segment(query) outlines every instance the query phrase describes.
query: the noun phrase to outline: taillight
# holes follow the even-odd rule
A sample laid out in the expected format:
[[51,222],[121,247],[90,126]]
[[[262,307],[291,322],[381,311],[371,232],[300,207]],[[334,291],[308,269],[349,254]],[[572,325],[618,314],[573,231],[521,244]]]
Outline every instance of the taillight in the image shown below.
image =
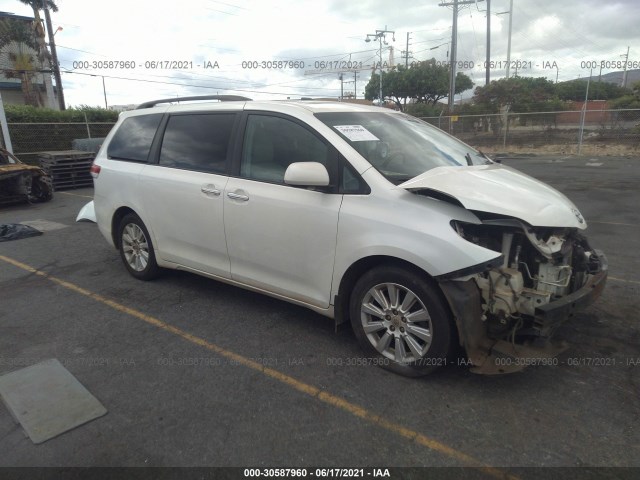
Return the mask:
[[98,164],[97,166],[95,163],[91,165],[90,171],[91,175],[93,178],[97,178],[101,170],[101,168]]

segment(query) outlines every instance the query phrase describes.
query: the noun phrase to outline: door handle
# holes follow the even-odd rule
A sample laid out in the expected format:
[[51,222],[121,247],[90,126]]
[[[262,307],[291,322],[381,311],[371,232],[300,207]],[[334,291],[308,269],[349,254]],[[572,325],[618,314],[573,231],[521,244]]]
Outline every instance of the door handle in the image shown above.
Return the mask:
[[211,194],[215,196],[219,196],[221,192],[212,185],[208,186],[202,186],[200,191],[206,194]]
[[249,197],[247,195],[230,192],[228,192],[227,195],[230,199],[241,201],[248,201],[249,199]]

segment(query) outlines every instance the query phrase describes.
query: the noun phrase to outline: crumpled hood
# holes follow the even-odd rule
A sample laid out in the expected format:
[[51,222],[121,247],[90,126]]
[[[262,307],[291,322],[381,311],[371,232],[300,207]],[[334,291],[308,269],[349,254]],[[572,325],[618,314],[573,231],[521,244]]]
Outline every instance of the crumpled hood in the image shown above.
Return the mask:
[[587,228],[586,222],[574,204],[565,196],[551,187],[521,172],[500,164],[472,166],[445,166],[432,169],[398,186],[410,191],[433,190],[454,197],[467,209],[515,217],[535,226]]

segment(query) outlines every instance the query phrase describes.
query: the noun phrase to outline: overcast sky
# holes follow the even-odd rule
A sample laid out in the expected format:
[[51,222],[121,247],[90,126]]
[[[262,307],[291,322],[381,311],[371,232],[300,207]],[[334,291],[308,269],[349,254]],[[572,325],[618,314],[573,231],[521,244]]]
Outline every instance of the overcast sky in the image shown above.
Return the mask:
[[[371,66],[378,58],[378,42],[364,42],[367,35],[386,28],[396,33],[387,35],[382,60],[388,63],[391,46],[396,64],[404,61],[401,56],[410,32],[410,62],[432,58],[446,62],[451,38],[452,8],[439,6],[440,0],[224,0],[186,0],[182,2],[157,0],[112,0],[100,2],[81,0],[56,0],[60,11],[52,14],[53,28],[62,27],[55,35],[67,105],[104,105],[103,76],[108,104],[134,104],[157,98],[205,94],[236,94],[256,98],[281,98],[307,96],[339,97],[340,93],[339,73],[322,71],[330,66],[318,62],[338,61],[362,63],[364,69],[358,75],[355,89],[360,99],[371,73]],[[599,75],[601,62],[620,62],[630,45],[629,61],[640,64],[640,2],[636,0],[513,0],[513,19],[511,60],[522,62],[517,74],[562,81],[589,75],[588,61],[596,62],[593,75]],[[478,87],[485,84],[486,24],[486,2],[479,1],[460,9],[458,23],[458,61],[467,63],[462,69]],[[509,0],[491,0],[491,59],[496,62],[490,78],[497,79],[505,75],[509,14]],[[32,17],[32,11],[17,0],[0,0],[0,10]],[[281,69],[243,68],[243,62],[270,62],[274,61],[299,61]],[[135,68],[91,68],[104,65],[105,61],[135,61]],[[354,92],[353,73],[344,75],[344,92]],[[165,61],[182,62],[182,69],[165,69]],[[621,70],[605,63],[601,73]]]

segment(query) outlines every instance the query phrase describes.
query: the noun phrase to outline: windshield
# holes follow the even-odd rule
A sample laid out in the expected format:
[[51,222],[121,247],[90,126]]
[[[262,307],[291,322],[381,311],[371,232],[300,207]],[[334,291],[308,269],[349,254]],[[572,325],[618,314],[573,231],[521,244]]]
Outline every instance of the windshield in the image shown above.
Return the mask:
[[401,183],[436,167],[445,166],[464,166],[485,164],[491,162],[484,154],[448,135],[439,129],[410,115],[382,112],[324,112],[314,114],[320,120],[334,130],[389,180],[396,184]]

